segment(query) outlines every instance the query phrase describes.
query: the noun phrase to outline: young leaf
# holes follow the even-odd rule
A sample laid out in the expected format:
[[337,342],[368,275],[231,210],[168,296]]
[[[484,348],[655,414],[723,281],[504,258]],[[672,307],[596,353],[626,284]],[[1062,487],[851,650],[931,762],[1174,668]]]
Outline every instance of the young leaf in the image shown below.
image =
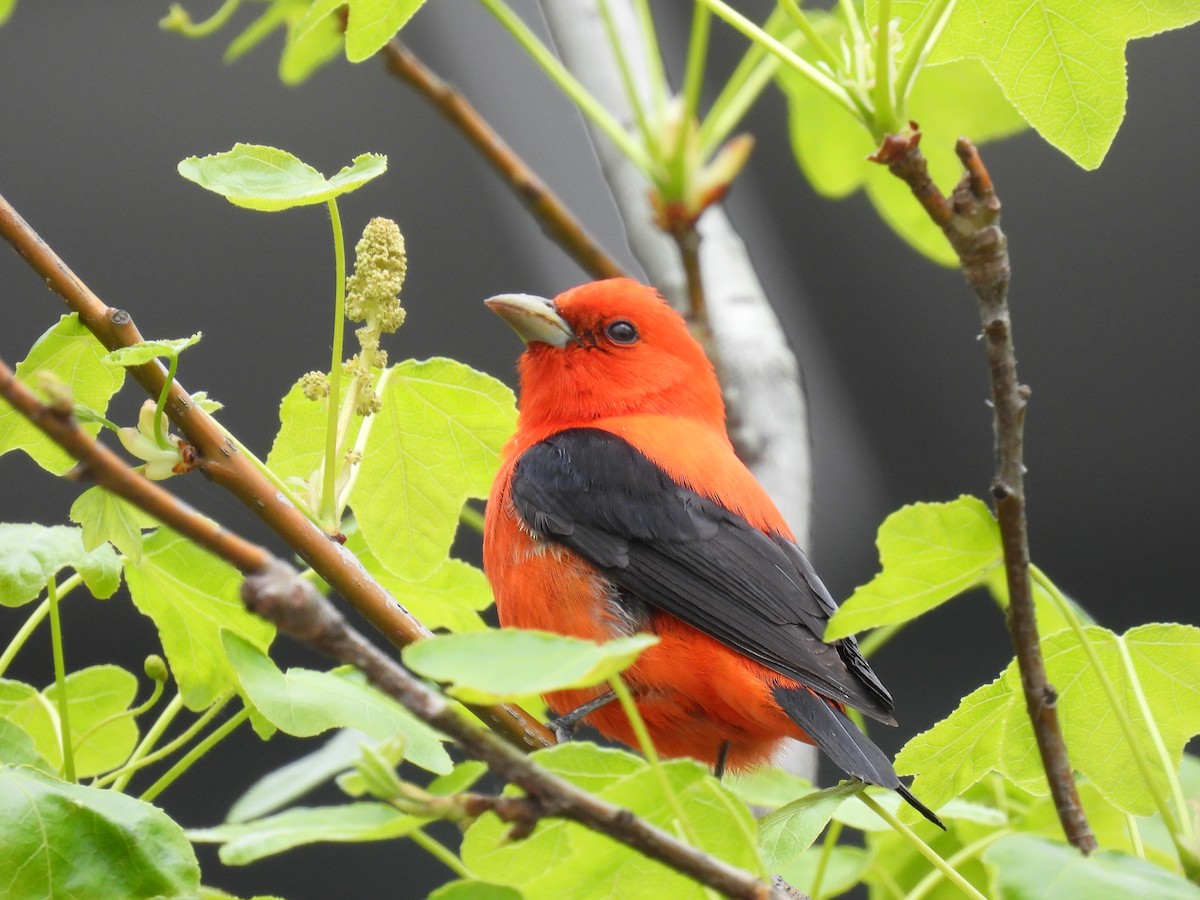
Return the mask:
[[722,783],[732,793],[737,796],[747,805],[777,809],[816,790],[809,781],[780,768],[766,766],[762,766],[752,771],[736,773],[732,775],[727,774]]
[[[799,166],[818,192],[837,199],[863,187],[882,219],[918,251],[944,265],[957,266],[959,260],[942,233],[914,199],[909,188],[882,166],[866,159],[877,149],[870,134],[836,102],[801,74],[787,67],[780,67],[777,78],[788,100],[790,140]],[[980,62],[965,59],[950,65],[922,69],[909,99],[909,116],[922,127],[922,147],[934,182],[947,194],[961,177],[962,167],[953,149],[959,135],[967,135],[977,144],[1013,135],[1028,127]],[[819,21],[834,45],[844,37],[840,22],[808,14]],[[800,54],[816,62],[813,52],[805,47]]]
[[347,59],[353,63],[361,62],[371,57],[393,37],[424,4],[425,0],[316,0],[298,24],[293,40],[305,40],[312,30],[319,28],[337,8],[344,5],[348,6],[345,34]]
[[126,575],[131,596],[138,609],[155,622],[166,655],[186,706],[193,710],[204,709],[237,684],[232,665],[227,661],[220,637],[222,629],[238,634],[264,651],[274,637],[274,626],[246,611],[239,596],[241,575],[231,566],[163,526],[145,539],[141,564],[128,569]]
[[429,900],[522,900],[524,895],[513,888],[475,880],[457,880],[443,885],[429,895]]
[[765,863],[770,871],[776,872],[793,864],[812,844],[825,828],[837,808],[847,799],[858,794],[863,788],[862,782],[846,781],[830,788],[812,792],[771,813],[759,822],[759,840]]
[[[38,373],[48,373],[69,386],[75,401],[103,414],[111,397],[118,391],[124,380],[124,370],[107,367],[102,361],[107,351],[78,320],[77,314],[73,313],[64,316],[37,340],[26,358],[16,365],[15,376],[27,386],[36,388]],[[41,466],[57,476],[63,474],[75,464],[74,459],[4,400],[0,398],[0,455],[14,449],[24,450]],[[94,436],[101,426],[92,422],[81,427]]]
[[1135,856],[1102,849],[1086,857],[1068,845],[1026,835],[1013,834],[1002,838],[984,851],[983,858],[995,871],[996,886],[1001,900],[1038,900],[1047,896],[1047,888],[1052,885],[1055,896],[1067,898],[1107,897],[1152,898],[1156,900],[1200,900],[1200,888],[1177,875]]
[[[325,446],[325,431],[328,419],[327,400],[310,400],[304,395],[302,378],[296,382],[281,401],[279,412],[281,424],[266,461],[267,466],[282,479],[308,479],[322,463]],[[353,443],[363,420],[356,416],[351,419],[348,441]]]
[[880,552],[882,571],[870,583],[857,589],[833,616],[827,626],[825,640],[835,640],[868,628],[910,620],[980,584],[1003,560],[998,527],[992,513],[978,498],[963,496],[949,503],[920,503],[907,506],[890,515],[880,527],[876,542]]
[[[0,765],[33,767],[52,775],[57,771],[38,751],[33,738],[24,730],[6,717],[0,717]],[[3,709],[3,682],[0,682],[0,716],[4,716]]]
[[236,634],[223,634],[225,650],[250,703],[277,728],[293,736],[308,737],[333,728],[353,728],[377,740],[385,740],[400,732],[405,736],[405,759],[436,773],[446,773],[452,770],[452,763],[437,734],[393,700],[367,684],[354,672],[322,672],[296,667],[282,673],[261,649]]
[[365,541],[376,558],[390,571],[409,579],[426,579],[444,562],[457,528],[462,505],[469,498],[485,498],[499,461],[499,450],[515,428],[515,402],[512,392],[499,381],[453,360],[435,358],[425,361],[404,361],[388,370],[379,389],[383,406],[362,426],[371,429],[365,443],[363,459],[349,497]]
[[423,824],[424,820],[401,813],[389,805],[380,803],[355,803],[346,805],[312,808],[298,807],[264,819],[242,823],[230,823],[206,829],[188,830],[188,837],[195,842],[220,843],[219,857],[227,865],[243,865],[296,847],[319,842],[359,842],[384,840],[402,836]]
[[154,806],[118,792],[61,782],[32,768],[0,766],[0,897],[189,897],[199,890],[200,872],[192,848],[180,827]]
[[331,13],[326,15],[312,27],[301,32],[300,27],[312,9],[323,4],[313,4],[302,11],[301,15],[288,18],[288,37],[281,57],[278,71],[280,79],[286,85],[293,86],[301,84],[316,71],[339,55],[343,45],[343,32],[339,18]]
[[121,563],[111,547],[104,545],[89,551],[85,550],[80,529],[68,526],[46,526],[31,524],[0,524],[0,605],[17,607],[36,599],[46,588],[47,583],[65,568],[72,568],[79,572],[88,588],[97,597],[104,600],[115,592],[120,583]]
[[[1016,108],[1045,139],[1088,170],[1100,165],[1124,117],[1127,96],[1125,51],[1128,41],[1188,25],[1200,19],[1200,3],[1190,0],[1174,3],[1128,3],[1121,0],[1044,0],[1035,8],[1026,0],[959,0],[931,60],[942,61],[970,58],[981,60]],[[894,0],[892,11],[908,34],[931,4],[926,0]],[[870,0],[868,10],[879,1]]]
[[190,337],[181,339],[144,341],[112,351],[103,358],[110,365],[128,368],[144,364],[156,358],[177,356],[185,349],[198,343],[202,336],[200,331]]
[[544,632],[504,629],[484,632],[436,636],[408,646],[401,652],[405,665],[426,677],[450,684],[449,693],[467,703],[489,703],[506,702],[525,695],[598,685],[628,667],[642,651],[659,641],[652,635],[636,635],[614,639],[603,644]]
[[265,775],[253,784],[230,808],[225,821],[232,823],[239,823],[266,816],[290,804],[305,794],[338,775],[351,769],[359,756],[361,744],[373,741],[367,736],[350,728],[339,731],[321,747]]
[[69,514],[71,520],[82,527],[82,545],[88,552],[95,549],[109,541],[135,565],[140,562],[143,542],[142,531],[158,525],[154,519],[136,507],[100,486],[95,486],[83,492],[72,504]]
[[204,157],[190,157],[177,164],[180,175],[244,208],[270,212],[321,203],[353,190],[386,171],[386,157],[378,154],[362,154],[329,179],[290,153],[272,147],[237,143],[231,150]]

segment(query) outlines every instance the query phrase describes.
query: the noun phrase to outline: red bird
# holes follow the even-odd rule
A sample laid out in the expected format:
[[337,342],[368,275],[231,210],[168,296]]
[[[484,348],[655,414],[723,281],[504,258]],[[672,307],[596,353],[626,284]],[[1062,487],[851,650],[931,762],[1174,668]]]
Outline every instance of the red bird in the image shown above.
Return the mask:
[[[626,278],[584,284],[551,300],[527,295],[500,295],[485,302],[523,338],[519,420],[488,499],[484,537],[484,562],[502,626],[543,630],[595,641],[646,631],[660,638],[625,674],[657,750],[665,757],[692,757],[722,769],[745,769],[768,760],[785,737],[816,743],[843,772],[897,791],[930,820],[942,824],[902,786],[888,758],[843,713],[847,705],[880,722],[895,724],[892,698],[850,638],[825,643],[825,624],[836,607],[769,496],[735,454],[727,435],[723,400],[713,367],[679,315],[652,290]],[[555,692],[545,699],[573,727],[582,717],[610,739],[637,745],[625,714],[601,688]]]

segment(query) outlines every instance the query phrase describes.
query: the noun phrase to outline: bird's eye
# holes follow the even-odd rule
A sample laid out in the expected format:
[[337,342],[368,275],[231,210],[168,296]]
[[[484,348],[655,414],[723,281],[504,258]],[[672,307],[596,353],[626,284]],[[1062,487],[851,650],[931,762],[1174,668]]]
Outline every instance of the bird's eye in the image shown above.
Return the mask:
[[606,328],[606,335],[614,342],[620,344],[631,344],[637,341],[639,337],[636,327],[630,322],[622,319],[610,323]]

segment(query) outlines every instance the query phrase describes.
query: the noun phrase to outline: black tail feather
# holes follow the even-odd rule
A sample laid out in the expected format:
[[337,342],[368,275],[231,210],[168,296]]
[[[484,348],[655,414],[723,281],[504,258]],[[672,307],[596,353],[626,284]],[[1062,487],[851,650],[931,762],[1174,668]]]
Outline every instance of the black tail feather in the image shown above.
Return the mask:
[[945,826],[936,815],[919,801],[900,781],[888,757],[840,711],[823,698],[805,688],[790,688],[779,686],[773,690],[774,697],[786,714],[810,737],[832,762],[848,775],[872,784],[893,789],[928,820],[945,830]]

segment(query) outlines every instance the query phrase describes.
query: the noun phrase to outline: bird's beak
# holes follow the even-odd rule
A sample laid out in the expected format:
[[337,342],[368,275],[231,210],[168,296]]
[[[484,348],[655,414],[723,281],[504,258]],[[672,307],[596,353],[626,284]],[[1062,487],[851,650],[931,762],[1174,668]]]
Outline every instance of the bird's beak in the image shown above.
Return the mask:
[[569,324],[557,313],[551,300],[539,296],[524,294],[503,294],[489,298],[484,301],[489,308],[507,322],[526,344],[538,342],[561,348],[577,338]]

